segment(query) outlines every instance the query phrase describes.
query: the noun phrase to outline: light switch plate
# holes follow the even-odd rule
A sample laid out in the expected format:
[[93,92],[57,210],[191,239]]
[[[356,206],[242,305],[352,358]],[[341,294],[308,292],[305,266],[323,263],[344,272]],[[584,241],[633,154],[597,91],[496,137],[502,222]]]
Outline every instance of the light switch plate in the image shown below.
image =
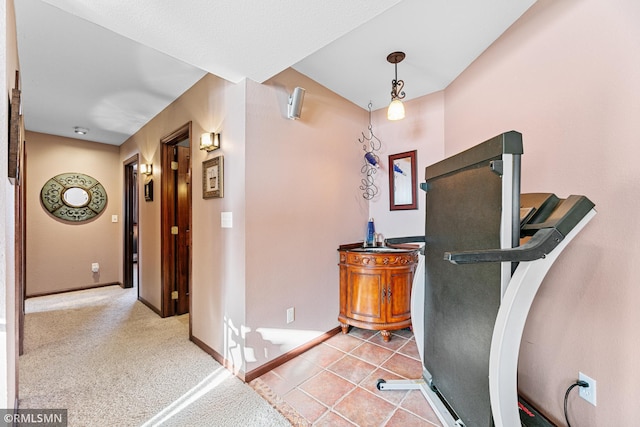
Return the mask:
[[221,212],[221,227],[224,228],[232,228],[233,225],[233,221],[232,212]]
[[111,221],[113,222],[111,223],[117,223],[118,221],[118,215],[112,215]]

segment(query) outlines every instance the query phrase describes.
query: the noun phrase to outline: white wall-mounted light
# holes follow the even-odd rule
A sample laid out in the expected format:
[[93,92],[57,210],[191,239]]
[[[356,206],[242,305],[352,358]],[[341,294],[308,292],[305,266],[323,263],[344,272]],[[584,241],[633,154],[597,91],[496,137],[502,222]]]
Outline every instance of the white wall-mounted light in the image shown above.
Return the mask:
[[301,87],[296,87],[293,92],[288,101],[288,110],[287,114],[288,118],[294,120],[299,119],[301,115],[302,105],[304,98],[305,93],[305,89]]
[[405,111],[404,106],[401,100],[405,98],[405,94],[403,90],[404,85],[404,81],[397,78],[397,64],[405,58],[405,53],[400,51],[391,53],[387,57],[387,61],[395,65],[395,77],[392,81],[391,102],[388,108],[387,116],[388,120],[400,120],[405,118]]
[[153,171],[153,167],[152,164],[146,164],[142,163],[144,164],[140,164],[140,173],[144,175],[152,175]]
[[220,133],[216,133],[210,132],[212,133],[202,133],[200,140],[200,150],[204,150],[208,152],[215,150],[220,148]]

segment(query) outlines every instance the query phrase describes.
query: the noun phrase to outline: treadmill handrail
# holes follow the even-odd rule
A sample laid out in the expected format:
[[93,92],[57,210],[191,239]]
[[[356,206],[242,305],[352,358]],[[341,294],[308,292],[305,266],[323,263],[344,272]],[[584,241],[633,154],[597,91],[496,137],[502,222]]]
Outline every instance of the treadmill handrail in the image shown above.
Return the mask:
[[425,236],[409,236],[407,237],[403,237],[389,238],[385,239],[385,243],[388,244],[394,244],[415,243],[424,243],[425,241]]
[[471,251],[449,252],[445,252],[444,259],[449,261],[454,264],[467,264],[485,262],[512,262],[531,261],[545,257],[549,253],[565,238],[556,228],[547,228],[537,231],[528,242],[521,246],[509,249],[495,249]]
[[389,238],[385,239],[385,245],[393,245],[411,243],[425,243],[419,248],[419,253],[424,256],[425,246],[426,248],[425,236],[406,236],[408,237],[403,237]]

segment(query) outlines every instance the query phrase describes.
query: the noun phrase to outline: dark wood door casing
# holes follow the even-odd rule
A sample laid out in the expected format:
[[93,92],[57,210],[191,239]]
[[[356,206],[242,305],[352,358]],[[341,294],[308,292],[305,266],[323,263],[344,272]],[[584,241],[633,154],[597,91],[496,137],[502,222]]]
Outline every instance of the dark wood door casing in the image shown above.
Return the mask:
[[176,146],[176,154],[178,165],[178,169],[175,173],[176,183],[176,218],[175,222],[179,231],[175,238],[176,249],[177,254],[176,259],[176,285],[174,290],[178,292],[178,298],[176,304],[176,315],[184,314],[189,312],[190,261],[191,249],[191,232],[190,228],[191,206],[190,175],[190,147]]
[[[190,312],[190,301],[189,294],[191,275],[191,172],[191,121],[170,134],[161,139],[162,174],[161,179],[161,278],[162,282],[161,315],[165,317]],[[178,146],[178,142],[189,140],[189,147]],[[178,293],[177,303],[172,297],[173,291]],[[178,234],[172,234],[172,227],[177,227]]]
[[134,225],[137,221],[136,203],[137,193],[137,175],[134,170],[134,165],[138,163],[138,154],[137,154],[124,161],[124,206],[123,229],[124,236],[123,255],[123,288],[129,288],[133,287],[134,279],[133,275],[134,249]]

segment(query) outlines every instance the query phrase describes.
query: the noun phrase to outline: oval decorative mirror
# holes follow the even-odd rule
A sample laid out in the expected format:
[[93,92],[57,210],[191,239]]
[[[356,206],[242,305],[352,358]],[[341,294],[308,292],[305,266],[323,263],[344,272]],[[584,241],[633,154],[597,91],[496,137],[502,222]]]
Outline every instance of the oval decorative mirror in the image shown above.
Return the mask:
[[41,200],[43,205],[46,210],[56,217],[63,220],[73,222],[80,222],[88,220],[98,216],[104,209],[107,203],[107,195],[103,186],[94,177],[79,173],[64,173],[53,177],[46,182],[41,191]]

